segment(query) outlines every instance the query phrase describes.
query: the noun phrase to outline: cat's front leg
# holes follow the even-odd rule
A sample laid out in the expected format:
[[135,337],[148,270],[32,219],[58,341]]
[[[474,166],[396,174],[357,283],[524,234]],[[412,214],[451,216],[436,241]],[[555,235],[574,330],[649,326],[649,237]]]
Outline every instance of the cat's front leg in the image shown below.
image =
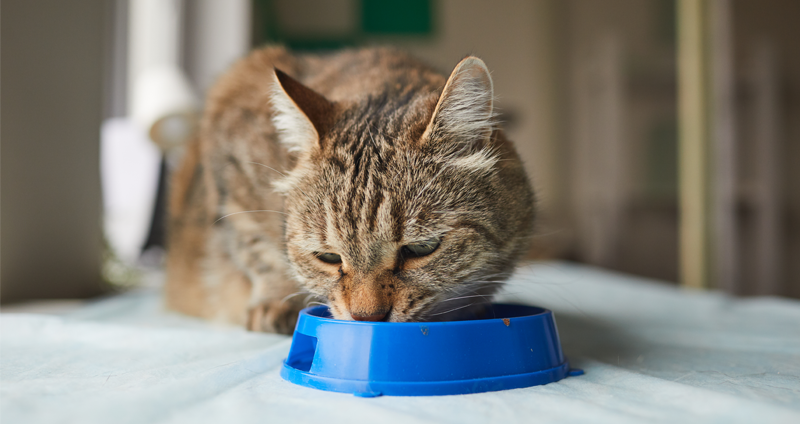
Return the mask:
[[248,303],[246,326],[251,331],[271,332],[289,334],[293,332],[299,311],[305,306],[305,299],[296,283],[289,277],[289,265],[278,243],[266,236],[239,233],[234,236],[235,240],[231,254],[234,261],[247,277],[251,284],[250,299]]
[[285,334],[293,334],[299,311],[305,307],[305,301],[306,297],[297,286],[286,274],[286,270],[282,268],[265,270],[265,266],[254,269],[248,271],[251,283],[251,294],[247,314],[246,328],[251,331],[270,332]]
[[290,299],[288,300],[267,300],[250,306],[248,310],[247,329],[251,331],[267,332],[271,332],[290,335],[294,331],[299,311],[305,306],[296,300]]

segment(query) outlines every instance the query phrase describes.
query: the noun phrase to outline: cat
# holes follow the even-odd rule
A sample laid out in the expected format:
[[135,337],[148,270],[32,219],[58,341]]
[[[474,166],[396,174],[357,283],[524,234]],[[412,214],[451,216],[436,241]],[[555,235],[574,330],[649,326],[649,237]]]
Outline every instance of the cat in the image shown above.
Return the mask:
[[234,65],[210,90],[197,139],[191,142],[172,179],[169,203],[166,306],[183,313],[245,325],[250,330],[291,334],[298,312],[311,297],[327,302],[334,319],[399,322],[449,319],[459,312],[480,309],[501,286],[529,245],[534,222],[534,194],[520,158],[495,121],[493,82],[484,61],[469,55],[446,78],[404,52],[390,48],[353,49],[325,55],[294,54],[279,46],[258,49]]

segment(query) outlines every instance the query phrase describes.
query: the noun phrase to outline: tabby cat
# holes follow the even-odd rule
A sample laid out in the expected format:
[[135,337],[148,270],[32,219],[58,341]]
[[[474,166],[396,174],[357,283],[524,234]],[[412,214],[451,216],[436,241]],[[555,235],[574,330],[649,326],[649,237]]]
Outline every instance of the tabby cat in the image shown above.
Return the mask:
[[257,331],[291,333],[299,309],[312,298],[326,302],[335,318],[368,321],[412,321],[449,319],[459,312],[481,308],[508,277],[519,257],[528,247],[534,219],[534,197],[522,163],[494,119],[492,80],[484,62],[472,55],[462,60],[447,78],[403,52],[388,48],[350,50],[328,55],[293,54],[280,47],[266,47],[238,62],[210,91],[198,138],[191,143],[170,185],[166,301],[169,308],[192,315],[238,323]]

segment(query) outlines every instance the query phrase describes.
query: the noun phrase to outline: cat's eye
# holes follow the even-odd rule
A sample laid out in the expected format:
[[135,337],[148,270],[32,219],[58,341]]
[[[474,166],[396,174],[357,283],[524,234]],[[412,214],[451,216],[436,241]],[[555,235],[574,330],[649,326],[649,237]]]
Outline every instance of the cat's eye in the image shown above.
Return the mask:
[[417,243],[406,245],[402,247],[402,252],[405,257],[421,257],[426,256],[434,252],[438,247],[440,243],[439,238],[433,238]]
[[341,257],[339,254],[331,253],[318,253],[317,252],[316,257],[323,262],[331,264],[339,264],[342,262]]

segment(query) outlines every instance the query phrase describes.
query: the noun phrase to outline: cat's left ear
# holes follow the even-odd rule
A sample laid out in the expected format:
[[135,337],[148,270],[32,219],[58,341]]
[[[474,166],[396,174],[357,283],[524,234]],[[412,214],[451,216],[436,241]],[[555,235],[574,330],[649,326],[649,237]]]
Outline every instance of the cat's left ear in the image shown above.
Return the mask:
[[274,71],[275,83],[271,99],[274,110],[273,123],[278,131],[281,142],[292,152],[303,151],[315,146],[320,147],[322,138],[328,130],[331,122],[334,109],[334,104],[318,93],[309,88],[275,67]]
[[431,119],[422,137],[423,143],[442,143],[456,150],[463,151],[462,147],[477,144],[483,144],[491,136],[493,129],[493,83],[488,69],[482,60],[473,56],[468,56],[461,61],[452,72],[445,85],[434,111]]

